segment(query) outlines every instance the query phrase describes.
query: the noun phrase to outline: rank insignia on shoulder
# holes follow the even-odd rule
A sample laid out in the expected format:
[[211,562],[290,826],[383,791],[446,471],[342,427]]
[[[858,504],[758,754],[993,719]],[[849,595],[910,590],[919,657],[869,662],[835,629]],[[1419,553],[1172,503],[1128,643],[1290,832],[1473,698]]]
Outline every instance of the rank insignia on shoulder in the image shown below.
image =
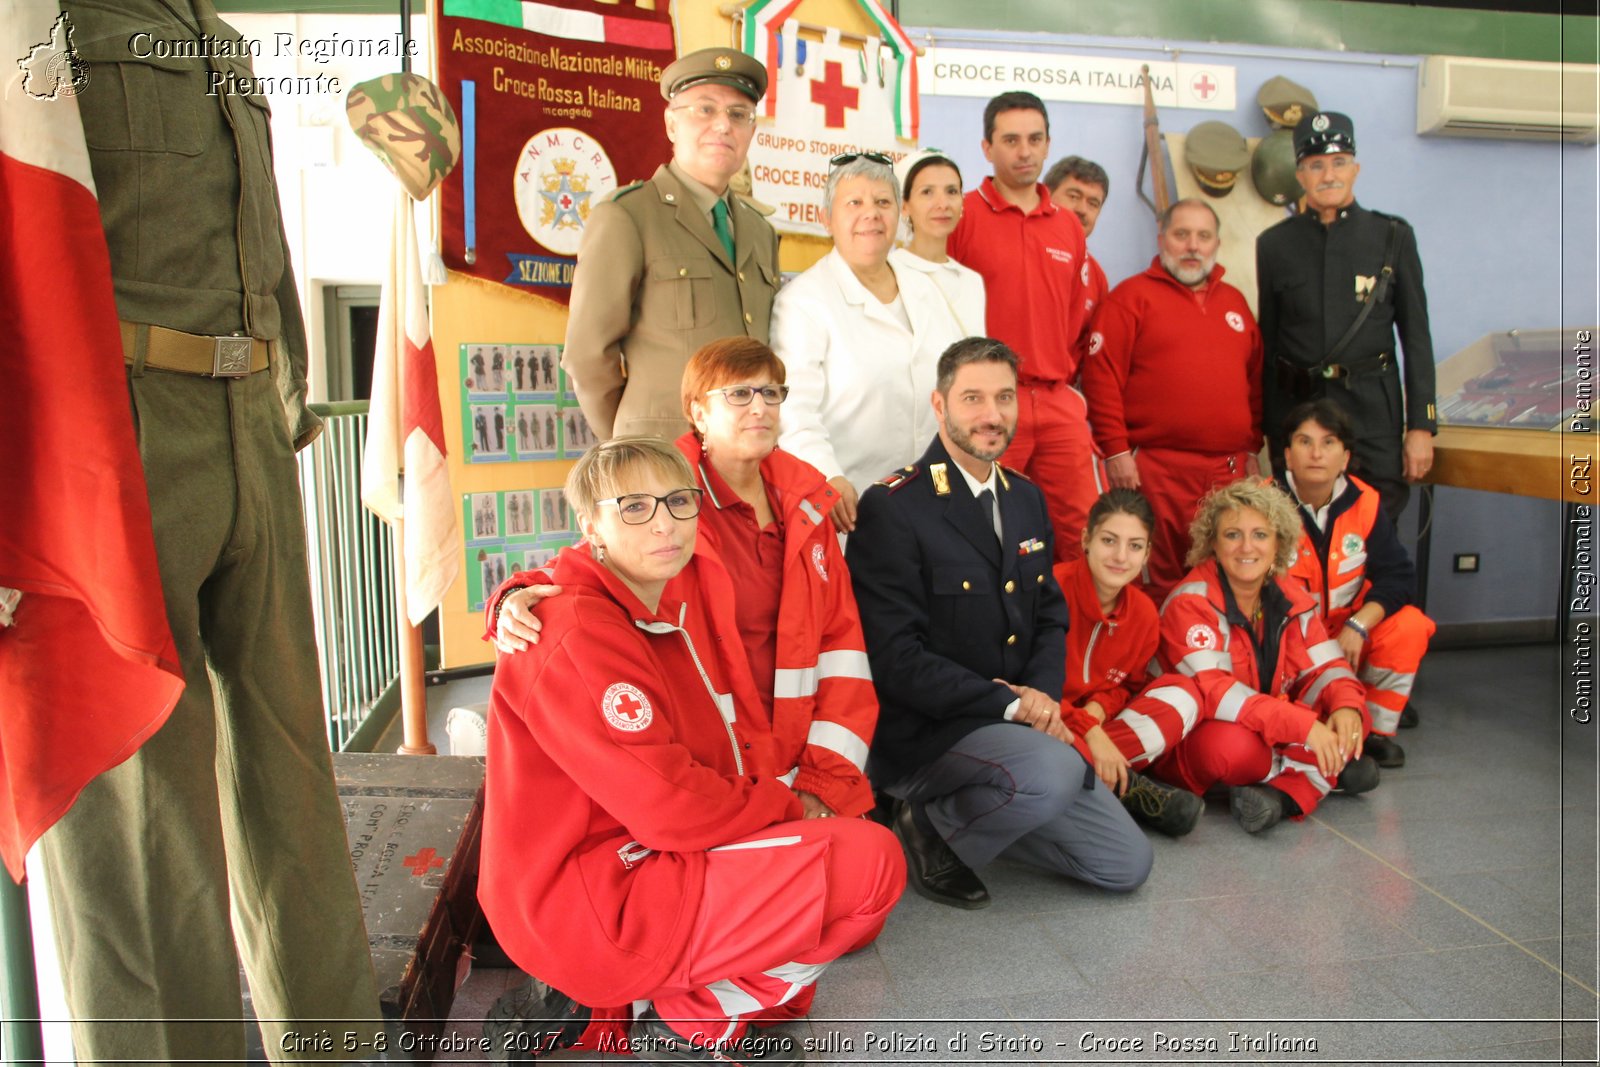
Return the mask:
[[943,463],[935,463],[930,465],[929,472],[933,483],[935,494],[939,496],[950,496],[951,490],[947,466]]
[[996,464],[995,467],[996,476],[1001,488],[1006,491],[1011,490],[1010,482],[1005,469],[1002,465]]
[[1045,548],[1045,544],[1042,540],[1035,538],[1031,538],[1019,543],[1018,552],[1018,556],[1026,556],[1041,551]]
[[893,472],[878,480],[876,484],[887,488],[892,492],[915,479],[920,472],[916,465],[908,465],[900,470]]
[[1001,473],[1001,481],[1008,490],[1010,487],[1007,478],[1010,477],[1016,478],[1024,482],[1030,482],[1029,478],[1019,470],[1007,467],[1001,464],[995,464]]

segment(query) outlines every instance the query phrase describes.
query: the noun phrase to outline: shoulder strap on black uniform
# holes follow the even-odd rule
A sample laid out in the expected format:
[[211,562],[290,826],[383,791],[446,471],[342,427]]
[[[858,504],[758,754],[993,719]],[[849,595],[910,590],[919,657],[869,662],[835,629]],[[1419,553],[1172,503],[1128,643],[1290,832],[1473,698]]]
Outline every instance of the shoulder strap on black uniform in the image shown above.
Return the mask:
[[1355,337],[1370,314],[1373,306],[1384,298],[1393,275],[1398,246],[1400,225],[1398,220],[1390,219],[1384,261],[1379,277],[1373,287],[1369,289],[1359,314],[1329,352],[1317,366],[1326,367],[1333,365]]

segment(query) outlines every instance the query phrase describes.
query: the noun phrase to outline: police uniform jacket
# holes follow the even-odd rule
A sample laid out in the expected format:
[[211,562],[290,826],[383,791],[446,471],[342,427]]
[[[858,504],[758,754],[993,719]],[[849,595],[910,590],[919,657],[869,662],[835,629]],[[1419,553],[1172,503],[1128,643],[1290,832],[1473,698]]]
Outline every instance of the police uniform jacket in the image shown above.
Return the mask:
[[[273,368],[296,449],[305,446],[320,433],[323,422],[306,408],[307,345],[274,179],[267,97],[208,88],[254,77],[250,56],[160,57],[154,48],[132,48],[130,39],[155,27],[157,39],[239,41],[239,33],[220,20],[209,2],[171,8],[155,0],[81,1],[71,4],[75,49],[92,67],[94,77],[79,106],[111,259],[116,303],[121,320],[205,336],[240,334],[275,343]],[[237,157],[238,168],[216,166],[217,142]]]
[[[1407,429],[1435,430],[1435,368],[1422,270],[1414,231],[1406,221],[1351,203],[1326,227],[1314,212],[1291,217],[1262,233],[1257,241],[1258,315],[1265,348],[1263,366],[1266,427],[1278,450],[1280,423],[1297,399],[1281,361],[1307,369],[1320,363],[1360,313],[1365,289],[1381,275],[1392,220],[1399,223],[1394,275],[1383,300],[1377,303],[1353,340],[1334,362],[1356,371],[1354,377],[1326,383],[1319,395],[1329,395],[1350,413],[1357,440],[1394,439]],[[1404,398],[1396,362],[1396,333],[1404,355]],[[1385,356],[1389,366],[1377,370]]]
[[713,340],[744,334],[766,343],[772,306],[779,282],[776,233],[752,206],[733,196],[730,213],[737,263],[731,262],[708,217],[673,170],[664,164],[649,181],[627,186],[596,205],[587,224],[574,277],[563,361],[587,419],[602,441],[621,434],[647,434],[674,440],[690,428],[682,413],[680,388],[684,366],[696,350]]
[[870,487],[860,500],[857,529],[847,540],[847,559],[855,585],[880,712],[869,770],[875,785],[891,785],[933,761],[970,732],[1001,721],[1016,697],[998,678],[1036,689],[1057,700],[1063,691],[1068,614],[1063,594],[1052,574],[1053,536],[1041,490],[1017,473],[1002,469],[996,479],[1003,535],[996,539],[992,517],[974,496],[937,436],[920,461]]

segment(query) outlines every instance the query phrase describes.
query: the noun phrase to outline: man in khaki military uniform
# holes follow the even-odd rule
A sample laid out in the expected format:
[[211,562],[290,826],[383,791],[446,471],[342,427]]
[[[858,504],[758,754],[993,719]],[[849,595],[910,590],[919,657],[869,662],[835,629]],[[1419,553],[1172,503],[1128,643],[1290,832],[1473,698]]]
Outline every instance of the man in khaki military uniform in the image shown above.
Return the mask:
[[688,430],[680,396],[681,375],[690,356],[704,344],[728,336],[745,335],[767,342],[771,308],[779,282],[776,233],[762,215],[728,190],[730,179],[742,169],[755,130],[756,106],[766,91],[767,71],[756,59],[734,49],[709,47],[680,58],[662,73],[666,131],[674,147],[673,162],[659,168],[650,180],[625,187],[594,207],[578,256],[563,361],[587,419],[601,440],[624,434],[647,434],[673,439]]
[[[90,79],[77,98],[108,246],[164,601],[187,687],[164,725],[125,761],[95,779],[40,844],[78,1061],[235,1064],[247,1054],[239,977],[242,958],[267,1054],[273,1062],[370,1058],[382,1033],[373,969],[329,754],[318,670],[295,451],[315,438],[322,424],[305,406],[306,340],[273,177],[266,99],[226,90],[208,96],[213,77],[249,78],[249,59],[213,54],[241,40],[208,0],[74,0],[64,5]],[[95,708],[61,707],[92,725]]]

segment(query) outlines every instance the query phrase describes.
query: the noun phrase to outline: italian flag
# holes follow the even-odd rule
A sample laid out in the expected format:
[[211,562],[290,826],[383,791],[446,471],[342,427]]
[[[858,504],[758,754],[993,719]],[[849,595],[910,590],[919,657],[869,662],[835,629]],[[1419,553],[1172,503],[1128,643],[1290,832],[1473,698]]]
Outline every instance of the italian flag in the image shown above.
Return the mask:
[[0,335],[5,336],[5,414],[0,419],[0,587],[21,592],[12,625],[0,628],[0,855],[13,879],[22,880],[25,852],[69,808],[89,780],[125,760],[166,721],[184,686],[165,611],[143,474],[131,414],[108,253],[67,57],[71,31],[55,0],[0,0]]
[[362,482],[362,503],[387,522],[402,521],[406,609],[412,625],[419,625],[440,603],[460,568],[458,521],[450,487],[439,388],[410,194],[396,184],[390,262],[381,297]]
[[560,4],[519,0],[445,0],[443,14],[450,17],[473,18],[518,28],[555,38],[668,50],[674,46],[670,22],[627,16],[627,7],[617,7],[617,15],[595,9],[606,5],[585,3],[569,6]]

